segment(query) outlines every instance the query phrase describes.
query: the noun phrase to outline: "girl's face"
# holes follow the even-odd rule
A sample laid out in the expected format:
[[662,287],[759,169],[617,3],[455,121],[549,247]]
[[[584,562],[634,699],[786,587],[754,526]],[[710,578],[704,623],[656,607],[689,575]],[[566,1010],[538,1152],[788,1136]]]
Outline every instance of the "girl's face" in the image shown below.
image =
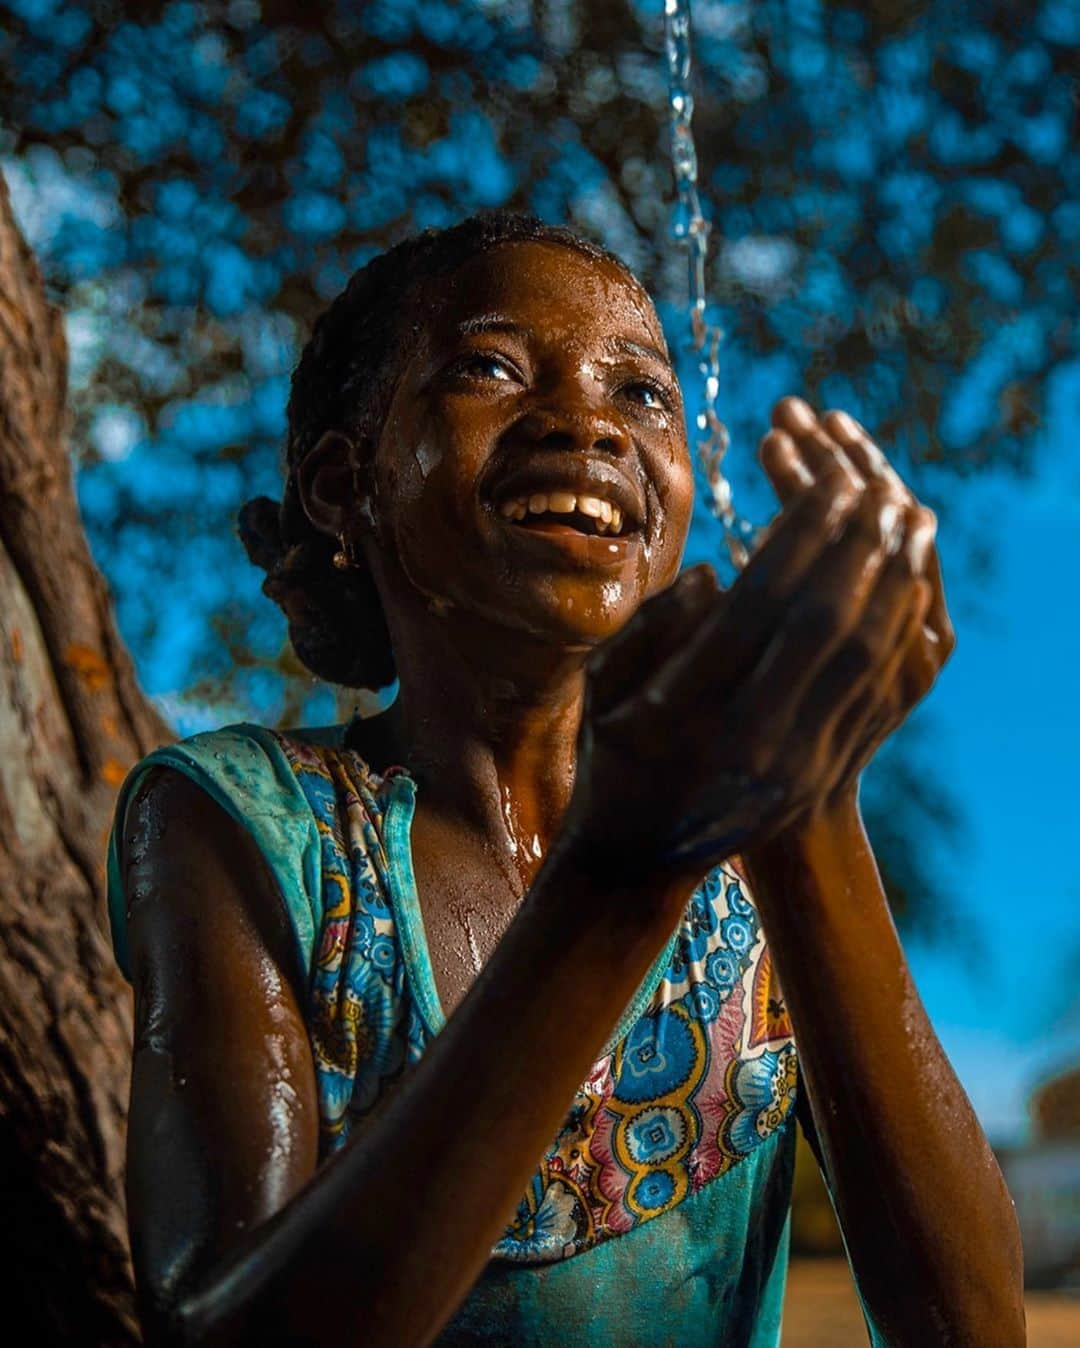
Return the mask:
[[445,612],[450,606],[564,646],[592,646],[620,628],[647,596],[667,586],[678,572],[692,510],[693,482],[680,393],[652,303],[616,267],[557,244],[524,242],[499,246],[475,257],[438,283],[424,299],[428,320],[400,375],[375,453],[375,489],[383,546],[394,553],[409,581]]

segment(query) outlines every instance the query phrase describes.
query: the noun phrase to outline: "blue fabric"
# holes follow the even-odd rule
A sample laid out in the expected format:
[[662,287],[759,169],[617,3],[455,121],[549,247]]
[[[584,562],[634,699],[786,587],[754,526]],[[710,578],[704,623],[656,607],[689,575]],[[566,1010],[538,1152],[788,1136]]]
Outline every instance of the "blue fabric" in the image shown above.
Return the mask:
[[513,1345],[517,1348],[588,1345],[592,1348],[775,1348],[779,1344],[788,1250],[790,1196],[794,1161],[795,1122],[791,1120],[751,1157],[665,1215],[568,1260],[526,1269],[493,1261],[436,1342],[442,1348],[478,1343]]
[[[277,736],[263,727],[245,723],[205,733],[154,750],[133,768],[120,788],[107,848],[107,881],[108,909],[115,958],[126,979],[131,982],[125,897],[119,863],[117,830],[122,826],[128,802],[149,771],[155,767],[175,769],[204,789],[229,815],[252,835],[275,877],[294,932],[302,969],[311,966],[316,933],[322,925],[320,842],[315,820]],[[340,741],[340,726],[324,732],[331,743],[335,734]]]

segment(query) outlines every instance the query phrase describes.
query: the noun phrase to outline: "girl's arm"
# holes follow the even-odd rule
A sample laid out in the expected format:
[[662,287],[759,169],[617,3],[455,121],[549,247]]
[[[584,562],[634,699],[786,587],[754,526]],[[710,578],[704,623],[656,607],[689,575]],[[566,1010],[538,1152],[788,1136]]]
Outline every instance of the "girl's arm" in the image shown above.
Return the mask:
[[[693,885],[650,878],[597,884],[567,846],[550,854],[518,915],[471,992],[374,1121],[317,1172],[318,1109],[301,984],[273,881],[253,841],[205,793],[178,774],[159,769],[134,793],[124,830],[136,1025],[129,1134],[128,1197],[134,1259],[147,1341],[170,1344],[423,1344],[431,1341],[478,1277],[597,1053],[680,916]],[[595,978],[597,952],[603,950],[605,978]]]
[[1025,1342],[1021,1246],[1014,1208],[987,1140],[926,1016],[896,935],[853,790],[815,820],[743,856],[792,1020],[826,1174],[864,1305],[885,1342],[898,1348],[969,1344],[973,1348],[1022,1348]]
[[[865,1307],[887,1344],[916,1348],[931,1344],[1012,1348],[1025,1342],[1021,1248],[1014,1208],[984,1135],[927,1019],[897,937],[857,805],[859,774],[881,744],[928,692],[956,643],[932,535],[922,537],[925,555],[919,567],[923,592],[906,622],[896,622],[879,586],[863,610],[862,639],[851,646],[847,676],[863,671],[862,687],[845,713],[833,722],[832,777],[822,803],[805,813],[800,822],[743,854],[791,1015],[824,1167]],[[862,426],[840,411],[818,418],[806,403],[788,397],[773,409],[773,429],[762,442],[761,458],[786,510],[841,462],[896,509],[916,519],[925,512]],[[809,728],[796,719],[788,736],[793,746]]]

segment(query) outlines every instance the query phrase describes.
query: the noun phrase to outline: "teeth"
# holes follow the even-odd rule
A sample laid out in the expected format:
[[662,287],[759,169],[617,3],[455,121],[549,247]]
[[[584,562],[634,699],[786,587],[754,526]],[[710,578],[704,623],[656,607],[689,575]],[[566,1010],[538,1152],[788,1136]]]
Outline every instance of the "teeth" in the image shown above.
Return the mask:
[[516,521],[524,519],[527,513],[542,514],[547,512],[569,514],[576,510],[594,520],[599,533],[619,534],[622,529],[623,518],[621,510],[607,501],[593,496],[579,496],[563,490],[550,493],[537,493],[504,501],[499,507],[499,513],[504,518]]

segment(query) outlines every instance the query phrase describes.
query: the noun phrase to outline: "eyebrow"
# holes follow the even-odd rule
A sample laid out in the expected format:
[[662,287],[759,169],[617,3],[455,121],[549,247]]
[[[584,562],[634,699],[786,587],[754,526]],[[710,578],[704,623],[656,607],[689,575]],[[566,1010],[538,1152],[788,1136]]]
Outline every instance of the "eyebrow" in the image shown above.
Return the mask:
[[[503,332],[528,338],[531,334],[529,329],[500,315],[482,315],[464,320],[454,328],[454,335],[465,336],[491,332]],[[648,359],[661,364],[669,370],[673,369],[672,362],[667,354],[654,346],[637,342],[625,337],[616,337],[609,340],[606,344],[620,351]]]

